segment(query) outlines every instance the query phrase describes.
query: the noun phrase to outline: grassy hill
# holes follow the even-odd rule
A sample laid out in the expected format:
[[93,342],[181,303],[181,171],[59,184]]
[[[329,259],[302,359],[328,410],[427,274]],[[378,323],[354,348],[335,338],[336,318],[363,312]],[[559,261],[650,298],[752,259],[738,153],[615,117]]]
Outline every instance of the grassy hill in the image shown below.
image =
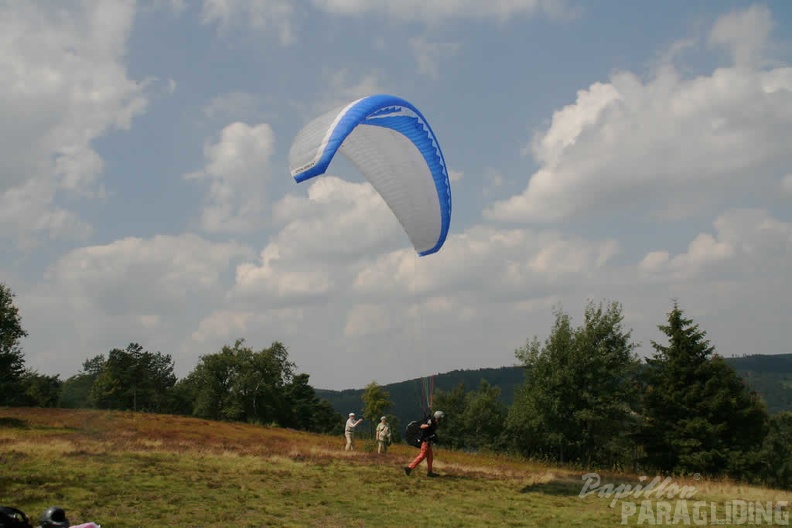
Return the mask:
[[[433,527],[542,526],[620,527],[626,502],[592,494],[581,498],[582,472],[505,457],[438,450],[436,457],[437,479],[426,478],[423,465],[408,478],[400,469],[417,451],[409,446],[395,445],[387,455],[377,455],[366,442],[359,442],[358,452],[343,452],[343,439],[262,426],[215,422],[178,416],[85,410],[0,408],[0,504],[17,507],[34,519],[49,505],[63,506],[72,524],[93,521],[107,528],[156,527],[304,527],[429,526]],[[712,503],[724,519],[723,501],[791,501],[792,493],[715,481],[680,479],[674,485],[686,486],[695,491],[695,500]],[[602,485],[638,484],[635,475],[601,472]],[[626,521],[634,526],[639,518],[633,513]],[[672,509],[685,501],[670,501]]]
[[[758,355],[730,358],[726,358],[727,362],[733,366],[746,383],[758,392],[765,400],[771,413],[783,411],[792,411],[792,353],[778,355]],[[515,391],[524,381],[523,368],[514,366],[509,367],[469,370],[458,370],[435,375],[435,390],[449,391],[460,383],[464,384],[467,390],[476,390],[481,379],[486,379],[491,385],[500,387],[502,400],[507,406],[512,403]],[[389,393],[394,406],[390,412],[398,417],[403,425],[421,415],[421,379],[413,379],[382,386]],[[317,395],[328,400],[335,410],[345,415],[349,412],[359,412],[362,408],[361,396],[364,389],[350,389],[342,391],[317,390]]]

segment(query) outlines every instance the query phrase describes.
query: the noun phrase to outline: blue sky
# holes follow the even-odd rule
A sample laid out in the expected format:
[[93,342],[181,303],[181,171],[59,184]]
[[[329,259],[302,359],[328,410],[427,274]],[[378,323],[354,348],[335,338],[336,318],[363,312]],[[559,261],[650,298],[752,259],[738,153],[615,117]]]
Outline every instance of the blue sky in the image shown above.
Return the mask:
[[[515,349],[534,336],[545,339],[559,305],[579,324],[586,301],[620,301],[641,355],[648,354],[674,298],[705,331],[721,355],[790,353],[786,331],[792,300],[792,4],[731,1],[626,2],[433,0],[303,0],[0,2],[0,280],[13,290],[29,337],[22,342],[28,366],[43,373],[72,376],[86,359],[133,342],[172,355],[180,378],[201,358],[242,337],[256,349],[279,339],[315,387],[340,389],[390,382],[458,369],[513,365]],[[349,163],[334,162],[326,176],[297,185],[288,173],[288,149],[295,134],[311,118],[338,105],[378,92],[407,98],[424,113],[438,137],[452,175],[453,213],[448,241],[439,253],[418,259],[386,205]]]

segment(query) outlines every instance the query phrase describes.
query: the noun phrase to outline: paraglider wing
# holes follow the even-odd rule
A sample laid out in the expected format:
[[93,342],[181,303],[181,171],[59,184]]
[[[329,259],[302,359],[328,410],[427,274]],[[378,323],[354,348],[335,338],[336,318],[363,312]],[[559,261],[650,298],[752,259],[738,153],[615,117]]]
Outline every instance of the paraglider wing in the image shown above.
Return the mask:
[[399,221],[418,254],[424,256],[437,252],[444,243],[449,229],[451,213],[451,194],[447,168],[438,142],[430,126],[419,110],[410,103],[398,97],[387,95],[373,95],[358,100],[313,119],[296,136],[291,146],[289,158],[291,174],[298,183],[325,173],[335,155],[340,153],[350,160],[380,195]]

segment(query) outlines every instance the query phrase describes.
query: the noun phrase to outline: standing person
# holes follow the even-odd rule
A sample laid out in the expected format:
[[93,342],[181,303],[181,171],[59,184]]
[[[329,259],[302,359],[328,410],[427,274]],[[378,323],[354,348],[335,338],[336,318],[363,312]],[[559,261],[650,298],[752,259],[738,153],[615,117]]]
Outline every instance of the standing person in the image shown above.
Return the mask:
[[381,416],[381,420],[376,429],[376,437],[378,444],[378,453],[386,453],[387,449],[391,442],[392,438],[391,429],[389,425],[385,416]]
[[346,423],[345,428],[345,432],[346,442],[345,451],[354,451],[354,433],[355,429],[363,420],[362,418],[356,421],[355,418],[356,416],[354,412],[349,413],[349,417]]
[[426,476],[435,477],[439,475],[433,472],[433,457],[432,444],[437,442],[436,430],[439,425],[444,419],[444,413],[441,411],[436,411],[433,415],[426,420],[420,427],[422,432],[420,452],[416,457],[409,465],[404,467],[405,474],[409,476],[412,470],[416,468],[422,460],[426,459],[428,472]]

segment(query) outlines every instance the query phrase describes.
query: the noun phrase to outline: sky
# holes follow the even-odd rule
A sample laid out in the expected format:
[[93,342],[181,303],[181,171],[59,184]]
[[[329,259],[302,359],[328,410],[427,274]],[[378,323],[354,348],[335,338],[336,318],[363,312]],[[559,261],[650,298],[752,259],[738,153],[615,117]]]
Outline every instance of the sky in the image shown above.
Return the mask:
[[[21,343],[28,368],[65,379],[79,372],[86,360],[132,343],[172,356],[178,378],[191,373],[202,357],[242,339],[256,351],[282,341],[297,369],[317,388],[343,389],[390,383],[443,372],[516,365],[515,351],[535,336],[544,341],[560,308],[579,326],[587,303],[619,302],[641,358],[651,354],[674,302],[703,329],[721,356],[788,353],[792,305],[792,2],[695,1],[641,2],[562,0],[173,0],[0,1],[0,281],[12,290],[28,335]],[[450,173],[453,208],[449,236],[440,252],[419,258],[390,210],[354,166],[339,157],[323,176],[297,184],[290,175],[287,155],[294,136],[311,118],[360,97],[381,93],[399,96],[419,108],[437,136]]]

